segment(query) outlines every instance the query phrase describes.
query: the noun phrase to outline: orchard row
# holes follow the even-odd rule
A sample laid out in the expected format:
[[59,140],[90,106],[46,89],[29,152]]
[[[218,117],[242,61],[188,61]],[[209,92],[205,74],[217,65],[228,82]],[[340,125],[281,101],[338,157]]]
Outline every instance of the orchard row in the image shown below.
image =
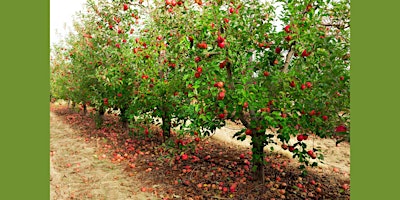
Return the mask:
[[[99,121],[107,108],[119,109],[121,121],[128,126],[137,123],[145,123],[139,119],[161,119],[162,137],[168,141],[171,128],[180,127],[178,133],[208,135],[224,125],[227,120],[240,122],[245,128],[234,135],[240,141],[250,136],[253,148],[252,164],[256,170],[255,177],[263,178],[265,157],[264,148],[270,143],[275,143],[275,135],[266,133],[267,129],[277,130],[278,138],[283,143],[282,147],[292,152],[304,165],[316,165],[315,159],[321,158],[319,150],[308,148],[304,142],[310,134],[322,137],[340,136],[343,140],[349,137],[349,67],[349,24],[350,14],[348,0],[331,2],[327,0],[307,1],[279,0],[283,13],[277,13],[276,5],[259,1],[234,0],[201,1],[179,0],[125,1],[89,0],[85,12],[78,15],[75,24],[75,34],[71,34],[61,43],[53,47],[51,61],[51,92],[54,97],[80,103],[83,107],[92,106],[98,111]],[[293,144],[288,143],[291,136],[297,137],[297,142]],[[275,26],[276,19],[284,24],[282,29]]]

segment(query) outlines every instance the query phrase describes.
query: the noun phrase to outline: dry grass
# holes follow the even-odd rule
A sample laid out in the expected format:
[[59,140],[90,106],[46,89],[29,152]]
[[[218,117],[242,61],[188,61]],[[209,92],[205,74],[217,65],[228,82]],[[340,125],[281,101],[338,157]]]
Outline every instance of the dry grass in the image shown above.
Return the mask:
[[51,152],[50,169],[50,195],[51,199],[59,200],[66,199],[94,199],[99,200],[135,199],[139,200],[152,199],[156,199],[154,194],[139,191],[142,186],[136,181],[134,176],[132,177],[127,176],[123,167],[112,163],[107,159],[102,159],[101,155],[96,151],[101,142],[100,141],[96,144],[88,143],[60,120],[55,114],[50,113],[50,148]]

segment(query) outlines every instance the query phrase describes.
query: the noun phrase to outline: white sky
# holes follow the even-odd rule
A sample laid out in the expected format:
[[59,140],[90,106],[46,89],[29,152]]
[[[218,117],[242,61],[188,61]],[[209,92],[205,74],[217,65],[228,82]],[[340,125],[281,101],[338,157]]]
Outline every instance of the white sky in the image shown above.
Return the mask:
[[50,44],[57,42],[61,39],[66,36],[66,35],[72,28],[73,15],[76,14],[74,13],[83,9],[83,4],[87,1],[85,0],[50,0]]
[[[84,8],[84,4],[87,0],[50,0],[50,44],[56,43],[65,37],[72,29],[72,25],[73,17],[76,12],[80,11]],[[277,10],[279,14],[283,8],[279,7],[278,6]],[[276,22],[274,24],[278,26],[279,29],[282,25]]]

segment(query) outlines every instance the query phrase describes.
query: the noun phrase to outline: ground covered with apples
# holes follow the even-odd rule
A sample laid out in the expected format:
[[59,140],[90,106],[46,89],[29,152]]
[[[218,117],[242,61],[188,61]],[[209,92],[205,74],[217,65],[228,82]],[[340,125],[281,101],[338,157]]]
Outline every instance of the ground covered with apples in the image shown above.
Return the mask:
[[[102,127],[98,129],[93,118],[91,108],[85,116],[82,111],[70,109],[65,105],[55,103],[51,104],[50,123],[51,146],[50,159],[50,173],[51,199],[203,199],[350,199],[350,181],[349,170],[346,166],[336,167],[322,166],[308,169],[308,176],[302,177],[298,168],[299,163],[280,151],[268,152],[266,159],[268,163],[265,171],[266,179],[265,183],[256,182],[252,179],[251,166],[251,152],[249,148],[221,139],[211,137],[199,139],[188,137],[174,139],[171,147],[167,147],[160,138],[160,129],[152,125],[145,134],[130,134],[118,121],[118,117],[112,114],[106,114]],[[193,146],[179,150],[178,145]],[[346,147],[350,151],[348,143]]]

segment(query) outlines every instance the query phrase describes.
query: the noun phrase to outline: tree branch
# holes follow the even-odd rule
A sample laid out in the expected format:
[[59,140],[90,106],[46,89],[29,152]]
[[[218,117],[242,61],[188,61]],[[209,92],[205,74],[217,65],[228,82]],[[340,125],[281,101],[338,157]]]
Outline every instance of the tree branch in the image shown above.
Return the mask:
[[295,43],[292,43],[289,49],[289,51],[286,57],[285,62],[283,67],[282,72],[287,73],[288,71],[288,69],[290,62],[291,59],[294,54],[293,45],[294,47]]
[[349,28],[350,26],[350,24],[346,23],[348,25],[340,24],[336,24],[328,23],[326,24],[321,24],[322,26],[331,27],[335,27],[341,29]]

